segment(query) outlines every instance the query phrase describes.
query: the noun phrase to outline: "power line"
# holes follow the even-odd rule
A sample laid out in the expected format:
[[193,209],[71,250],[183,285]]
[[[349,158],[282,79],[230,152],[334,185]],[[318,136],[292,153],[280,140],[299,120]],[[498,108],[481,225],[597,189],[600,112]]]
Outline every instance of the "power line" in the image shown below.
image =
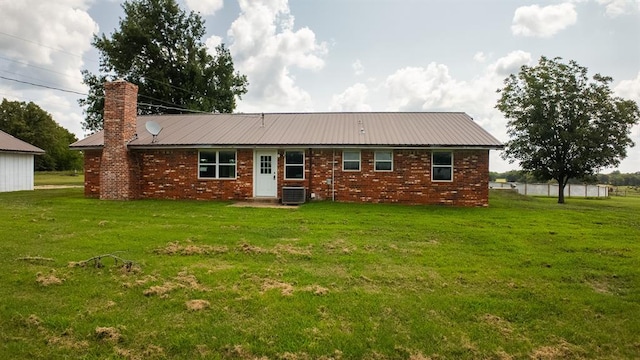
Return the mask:
[[27,62],[12,59],[0,56],[0,59],[20,64],[28,66],[46,71],[54,73],[68,77],[77,80],[82,80],[82,78],[71,76],[71,75],[60,72],[42,67],[30,64]]
[[39,84],[34,83],[6,77],[0,75],[0,79],[8,80],[33,86],[45,88],[60,91],[75,94],[84,96],[88,96],[88,94],[75,91],[71,90],[64,89],[56,87]]
[[30,76],[25,75],[18,73],[5,70],[0,70],[0,72],[7,73],[7,74],[16,75],[23,78],[35,80],[41,83],[48,84],[52,86],[56,86],[56,84],[49,82],[43,82],[42,79]]
[[[27,39],[0,31],[0,34],[21,40],[27,42],[50,49],[71,55],[79,58],[84,59],[82,55],[71,53],[64,50],[45,45],[35,41]],[[51,72],[55,73],[75,79],[85,81],[82,79],[66,74],[38,66],[32,65],[26,62],[15,60],[0,56],[0,59],[13,62]],[[202,96],[187,89],[162,81],[147,77],[144,77],[144,79],[157,83],[157,84],[166,85],[170,87],[187,93],[196,96]],[[91,59],[86,59],[94,62],[98,63],[98,61]]]
[[177,110],[185,112],[195,113],[206,114],[212,114],[212,112],[210,112],[198,110],[187,109],[178,107],[172,107],[155,104],[153,104],[138,102],[138,105],[142,105],[159,108],[170,110]]
[[65,50],[46,45],[32,40],[27,39],[11,34],[0,31],[0,34],[20,40],[33,44],[59,52],[86,60],[97,63],[98,61],[94,59],[85,58],[81,55],[69,52]]

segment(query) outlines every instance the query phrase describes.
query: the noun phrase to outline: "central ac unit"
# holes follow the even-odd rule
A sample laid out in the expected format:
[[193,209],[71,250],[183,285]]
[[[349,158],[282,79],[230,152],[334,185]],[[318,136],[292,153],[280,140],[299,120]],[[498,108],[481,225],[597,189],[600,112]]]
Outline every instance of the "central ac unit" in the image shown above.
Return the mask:
[[306,189],[303,187],[282,187],[282,204],[301,204],[305,202],[306,198]]

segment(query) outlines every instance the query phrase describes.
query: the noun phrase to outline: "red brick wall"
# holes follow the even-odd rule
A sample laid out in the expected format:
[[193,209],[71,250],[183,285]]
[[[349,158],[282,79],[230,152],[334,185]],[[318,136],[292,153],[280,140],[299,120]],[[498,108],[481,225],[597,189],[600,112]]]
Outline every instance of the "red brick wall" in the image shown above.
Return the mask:
[[136,158],[139,164],[140,172],[140,178],[139,182],[141,198],[176,199],[223,200],[240,200],[251,199],[253,195],[253,152],[250,148],[237,150],[236,157],[236,179],[198,179],[198,150],[184,149],[173,149],[169,150],[148,150],[136,152]]
[[[361,171],[342,171],[342,150],[335,150],[335,170],[333,176],[335,201],[358,202],[424,204],[444,204],[460,206],[488,206],[489,150],[476,150],[454,151],[454,177],[452,182],[431,182],[431,150],[394,150],[393,172],[374,171],[374,150],[361,150]],[[332,199],[332,185],[328,182],[332,177],[332,159],[334,155],[333,150],[313,150],[307,162],[306,176],[313,176],[312,186],[307,188],[319,199]],[[314,162],[309,170],[310,161]]]
[[104,128],[104,144],[100,166],[100,199],[123,200],[137,198],[139,194],[139,190],[136,185],[135,177],[137,173],[136,164],[127,147],[127,143],[133,139],[136,133],[137,105],[137,86],[124,81],[105,83]]
[[[423,204],[442,204],[460,206],[488,206],[489,150],[454,150],[454,177],[452,182],[431,182],[431,150],[394,150],[393,172],[374,172],[374,150],[361,150],[361,170],[357,172],[342,172],[342,150],[335,150],[335,201],[356,202]],[[251,199],[253,195],[253,149],[242,149],[237,151],[237,180],[198,180],[198,150],[178,150],[141,150],[135,152],[134,158],[139,167],[140,177],[138,184],[141,198],[195,199],[208,200],[240,200]],[[313,192],[318,200],[331,200],[332,185],[326,182],[332,178],[332,166],[333,150],[305,150],[305,180],[284,180],[284,150],[279,150],[278,168],[278,195],[281,196],[281,186],[305,186],[309,197]],[[94,197],[100,186],[96,173],[100,166],[100,158],[95,151],[86,151],[85,156],[85,195]]]
[[84,150],[84,174],[85,178],[84,183],[84,193],[86,197],[96,198],[100,198],[100,172],[101,166],[102,150]]

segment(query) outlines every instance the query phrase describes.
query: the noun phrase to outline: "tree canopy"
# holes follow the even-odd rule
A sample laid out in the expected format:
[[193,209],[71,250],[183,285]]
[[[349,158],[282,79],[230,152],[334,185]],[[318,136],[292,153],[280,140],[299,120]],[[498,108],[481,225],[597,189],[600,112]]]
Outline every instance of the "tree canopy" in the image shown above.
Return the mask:
[[536,66],[523,66],[517,75],[512,74],[504,80],[505,87],[498,90],[500,97],[496,106],[508,120],[507,129],[510,139],[506,144],[503,157],[513,162],[517,160],[524,171],[530,171],[537,179],[548,180],[555,179],[559,185],[558,203],[564,203],[564,187],[570,178],[586,178],[603,168],[617,166],[626,156],[626,149],[634,144],[629,136],[631,128],[640,119],[640,112],[635,102],[614,96],[609,86],[613,79],[596,73],[590,81],[587,75],[587,69],[572,61],[565,65],[560,58],[549,59],[542,57]]
[[201,111],[231,113],[236,107],[236,97],[240,97],[247,92],[248,78],[235,71],[230,51],[222,44],[216,47],[216,55],[209,54],[202,38],[205,34],[204,20],[196,13],[183,11],[174,0],[131,0],[123,2],[125,17],[120,19],[119,28],[110,36],[94,36],[93,44],[100,52],[100,74],[93,74],[86,70],[82,71],[84,82],[90,89],[88,96],[78,102],[85,108],[84,129],[94,132],[102,129],[104,100],[103,83],[120,77],[139,86],[139,112],[145,114],[180,113],[185,109]]
[[43,149],[46,153],[35,157],[35,170],[42,171],[78,170],[82,168],[82,158],[79,152],[70,150],[68,145],[78,140],[74,135],[54,121],[51,115],[32,102],[27,103],[3,99],[0,105],[0,130],[5,132],[21,140]]

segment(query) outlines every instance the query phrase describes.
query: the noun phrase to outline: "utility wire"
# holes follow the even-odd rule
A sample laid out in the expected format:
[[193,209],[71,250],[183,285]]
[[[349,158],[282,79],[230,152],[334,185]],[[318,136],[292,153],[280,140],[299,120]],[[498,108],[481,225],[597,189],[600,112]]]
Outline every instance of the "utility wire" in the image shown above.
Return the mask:
[[77,80],[82,80],[82,78],[73,76],[71,75],[60,72],[42,67],[30,64],[27,62],[12,59],[1,56],[0,55],[0,59],[20,64],[28,66],[46,71],[54,73],[68,77]]
[[[0,75],[0,79],[8,80],[33,86],[45,88],[64,92],[76,94],[84,96],[88,96],[88,94],[75,91],[71,90],[64,89],[57,87],[34,83],[6,77]],[[198,110],[188,109],[175,106],[167,106],[142,102],[138,102],[137,104],[140,105],[171,110],[176,110],[193,113],[210,114],[213,112],[202,111]],[[104,98],[104,95],[97,98]]]
[[[64,50],[48,46],[32,40],[27,39],[0,31],[0,34],[27,42],[50,49],[64,53],[70,55],[84,59],[82,55],[71,53]],[[15,60],[0,56],[0,59],[17,63],[47,71],[48,71],[79,80],[81,79],[73,76],[52,70],[45,68],[32,65],[26,62]],[[144,77],[144,79],[157,83],[157,84],[166,85],[175,89],[180,90],[198,97],[202,95],[193,92],[187,89],[174,85],[167,82],[154,79],[148,77]],[[86,59],[95,62],[99,62],[93,59]]]
[[33,86],[45,88],[60,91],[75,94],[84,96],[88,96],[88,94],[75,91],[71,90],[64,89],[56,87],[39,84],[34,83],[6,77],[0,75],[0,79],[8,80]]
[[88,59],[83,57],[83,55],[72,53],[62,49],[50,46],[31,40],[20,37],[15,35],[0,31],[0,34],[6,36],[27,42],[33,44],[59,52],[86,60],[97,63],[98,61],[94,59]]
[[14,75],[27,79],[29,79],[37,81],[40,83],[48,84],[52,86],[56,86],[56,84],[55,83],[47,82],[43,82],[42,79],[30,76],[25,75],[18,73],[5,70],[0,70],[0,72],[2,72],[8,74]]

